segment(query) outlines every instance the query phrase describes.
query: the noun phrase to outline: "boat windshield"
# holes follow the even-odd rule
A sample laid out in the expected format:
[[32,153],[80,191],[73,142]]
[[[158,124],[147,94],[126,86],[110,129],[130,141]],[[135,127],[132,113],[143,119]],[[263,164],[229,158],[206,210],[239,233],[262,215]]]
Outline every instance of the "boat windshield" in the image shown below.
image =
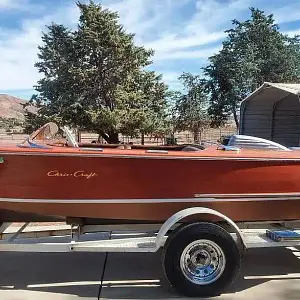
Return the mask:
[[52,123],[54,122],[49,122],[38,129],[28,136],[19,146],[20,147],[42,148],[49,148],[49,146],[56,146],[60,145],[63,146],[67,145],[67,138],[66,140],[64,131],[60,130],[56,123]]

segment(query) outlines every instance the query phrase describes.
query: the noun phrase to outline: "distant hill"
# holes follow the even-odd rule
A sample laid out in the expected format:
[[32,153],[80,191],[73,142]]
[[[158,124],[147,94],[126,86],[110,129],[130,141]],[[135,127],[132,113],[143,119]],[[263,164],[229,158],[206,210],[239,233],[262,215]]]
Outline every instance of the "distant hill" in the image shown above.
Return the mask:
[[30,106],[26,107],[26,109],[24,107],[27,101],[16,97],[4,94],[0,94],[0,118],[5,119],[15,119],[23,122],[26,110],[28,110],[33,112],[37,110],[34,107]]
[[33,112],[37,111],[35,107],[31,106],[24,107],[27,101],[16,97],[5,94],[0,94],[0,131],[5,131],[9,130],[10,131],[14,129],[17,129],[17,131],[20,131],[23,122],[25,118],[25,114],[27,110]]

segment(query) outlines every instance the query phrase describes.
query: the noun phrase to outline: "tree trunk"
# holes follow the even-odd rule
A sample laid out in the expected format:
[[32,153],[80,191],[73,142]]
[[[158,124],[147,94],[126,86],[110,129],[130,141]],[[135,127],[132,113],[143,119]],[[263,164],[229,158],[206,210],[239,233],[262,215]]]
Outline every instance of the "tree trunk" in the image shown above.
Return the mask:
[[118,144],[119,142],[119,134],[115,132],[111,133],[109,133],[107,142],[110,144]]
[[194,143],[197,144],[199,143],[199,131],[195,131],[193,132],[194,136]]
[[144,133],[141,133],[141,144],[144,145]]
[[77,129],[76,132],[76,138],[78,143],[82,142],[81,141],[81,134],[80,129]]
[[119,142],[119,134],[117,132],[113,132],[107,133],[100,131],[98,134],[109,144],[118,144]]
[[235,108],[232,108],[232,112],[234,117],[234,120],[237,128],[237,132],[239,129],[239,122],[237,112]]

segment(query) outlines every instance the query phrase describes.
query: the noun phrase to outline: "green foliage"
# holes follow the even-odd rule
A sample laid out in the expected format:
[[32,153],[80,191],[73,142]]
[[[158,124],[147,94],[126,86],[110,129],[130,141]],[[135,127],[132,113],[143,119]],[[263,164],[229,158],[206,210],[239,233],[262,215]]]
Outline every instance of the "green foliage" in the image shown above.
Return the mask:
[[41,107],[36,117],[29,114],[26,119],[28,130],[31,125],[37,124],[44,118],[57,120],[60,125],[70,125],[74,127],[99,133],[108,143],[118,143],[118,133],[134,135],[144,132],[149,133],[164,127],[164,117],[166,106],[166,94],[167,88],[162,82],[160,77],[153,72],[144,70],[145,67],[151,64],[150,58],[153,54],[153,50],[149,50],[134,44],[134,35],[126,33],[122,26],[118,24],[118,14],[105,9],[91,1],[89,4],[76,3],[81,11],[77,29],[72,31],[64,26],[52,23],[48,28],[48,32],[42,35],[43,45],[38,47],[39,51],[38,55],[39,61],[35,65],[44,76],[37,84],[35,88],[38,93],[31,102]]
[[22,127],[22,121],[19,120],[14,118],[4,118],[0,117],[0,128],[5,130],[8,134],[8,132],[12,132],[12,128],[13,129],[17,127]]
[[206,87],[207,91],[210,95],[210,102],[209,113],[212,118],[212,125],[218,126],[223,125],[232,114],[238,127],[238,113],[240,101],[261,85],[264,81],[273,82],[298,82],[300,75],[300,60],[299,41],[298,37],[290,38],[279,32],[279,28],[275,23],[272,15],[265,16],[264,12],[257,9],[251,8],[251,19],[243,22],[233,20],[233,28],[225,32],[229,35],[223,43],[223,50],[209,58],[209,65],[203,69],[206,77]]
[[194,136],[194,141],[198,142],[199,135],[203,129],[209,125],[209,117],[207,113],[207,96],[205,92],[203,87],[202,80],[199,75],[193,75],[189,73],[183,73],[179,78],[183,85],[185,89],[183,93],[178,91],[173,93],[174,108],[173,111],[173,118],[176,131],[182,131],[187,130],[193,132]]
[[25,115],[25,121],[23,125],[24,131],[23,129],[24,133],[29,134],[36,130],[48,122],[52,121],[50,119],[50,118],[39,113],[34,113],[27,111]]

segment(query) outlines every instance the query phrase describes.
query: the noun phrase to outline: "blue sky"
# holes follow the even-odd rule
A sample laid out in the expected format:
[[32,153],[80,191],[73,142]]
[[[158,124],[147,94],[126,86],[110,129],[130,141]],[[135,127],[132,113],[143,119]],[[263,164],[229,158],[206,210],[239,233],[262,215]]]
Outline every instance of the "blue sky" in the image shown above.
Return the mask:
[[[206,64],[208,56],[219,51],[221,43],[225,36],[224,30],[231,28],[231,19],[246,20],[249,16],[249,7],[253,6],[264,11],[268,14],[273,12],[275,20],[280,26],[281,31],[290,35],[300,34],[300,0],[158,0],[105,0],[101,2],[103,6],[119,12],[120,21],[129,32],[136,34],[135,39],[137,44],[142,44],[156,51],[151,68],[162,74],[165,82],[173,88],[180,88],[177,77],[184,71],[195,73],[201,73],[200,68]],[[5,93],[26,99],[30,99],[35,84],[41,76],[33,66],[37,59],[37,46],[41,43],[40,36],[46,25],[53,21],[73,27],[77,24],[79,14],[74,0],[0,0],[0,93]]]

